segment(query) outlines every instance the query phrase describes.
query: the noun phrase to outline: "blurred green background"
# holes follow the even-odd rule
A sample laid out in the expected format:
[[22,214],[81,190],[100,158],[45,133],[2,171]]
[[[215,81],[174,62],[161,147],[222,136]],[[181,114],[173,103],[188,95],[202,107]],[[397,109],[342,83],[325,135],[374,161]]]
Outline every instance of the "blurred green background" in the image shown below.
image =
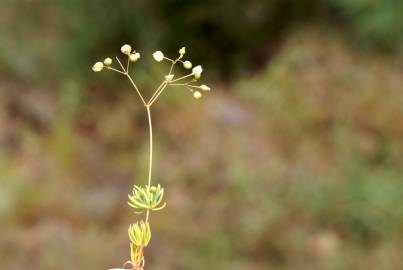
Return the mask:
[[166,72],[150,58],[153,51],[159,49],[167,55],[175,55],[181,46],[187,46],[187,56],[205,69],[202,82],[211,86],[213,91],[197,102],[185,89],[166,91],[153,111],[155,139],[154,183],[160,182],[166,189],[167,209],[152,215],[153,240],[146,251],[147,269],[160,270],[237,269],[344,269],[387,270],[403,269],[403,19],[403,2],[399,0],[374,1],[370,0],[223,0],[219,1],[81,0],[2,0],[0,4],[0,270],[105,269],[121,266],[129,257],[127,226],[137,218],[125,202],[132,185],[146,183],[148,155],[148,132],[145,112],[126,80],[111,72],[93,73],[90,68],[94,62],[118,54],[121,44],[130,43],[143,54],[136,70],[136,81],[149,98],[156,83],[154,78]]

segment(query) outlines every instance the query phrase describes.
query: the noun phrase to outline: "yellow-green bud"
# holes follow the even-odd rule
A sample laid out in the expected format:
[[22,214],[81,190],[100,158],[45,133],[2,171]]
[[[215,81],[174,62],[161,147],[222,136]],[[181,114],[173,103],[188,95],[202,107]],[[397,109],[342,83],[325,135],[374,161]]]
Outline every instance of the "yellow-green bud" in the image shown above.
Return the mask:
[[210,87],[208,87],[208,86],[203,84],[203,86],[202,84],[199,88],[204,91],[210,91]]
[[193,68],[192,67],[192,63],[189,61],[184,61],[183,63],[183,67],[187,69]]
[[193,96],[195,99],[199,99],[203,96],[202,95],[199,91],[195,91],[193,94]]
[[192,69],[192,72],[197,80],[198,79],[201,77],[202,70],[203,72],[202,66],[199,65],[197,66]]
[[112,59],[110,58],[105,58],[103,64],[107,66],[110,66],[112,63]]
[[179,54],[183,56],[186,52],[186,47],[182,47],[179,51]]
[[131,62],[136,62],[139,58],[140,60],[140,53],[137,52],[133,54],[130,54],[129,59]]

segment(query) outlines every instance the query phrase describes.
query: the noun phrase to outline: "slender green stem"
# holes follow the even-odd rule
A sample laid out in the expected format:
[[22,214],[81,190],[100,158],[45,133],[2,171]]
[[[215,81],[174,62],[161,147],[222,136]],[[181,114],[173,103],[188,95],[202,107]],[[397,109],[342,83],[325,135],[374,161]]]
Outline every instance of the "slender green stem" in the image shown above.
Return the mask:
[[126,68],[126,71],[128,74],[129,70],[130,60],[130,56],[128,56]]
[[144,99],[141,93],[131,77],[130,76],[129,74],[125,73],[125,74],[128,78],[135,89],[136,90],[144,105],[145,106],[147,106],[147,104]]
[[152,168],[153,150],[153,140],[152,123],[151,116],[150,105],[148,105],[146,106],[148,119],[149,127],[149,137],[150,141],[149,146],[150,144],[149,163],[149,167],[148,180],[148,184],[149,188],[151,184]]
[[178,81],[183,79],[194,75],[193,73],[189,74],[184,76],[171,81],[171,83]]
[[165,59],[171,62],[175,62],[175,60],[169,58],[164,56],[164,60]]
[[[152,186],[151,185],[152,170],[153,152],[153,137],[152,126],[151,113],[150,109],[151,105],[146,105],[148,119],[149,129],[149,146],[150,144],[149,153],[149,163],[148,182],[148,187]],[[146,220],[144,221],[148,222],[149,216],[149,209],[147,209],[146,216]]]
[[118,62],[124,73],[128,73],[127,72],[123,66],[119,58],[117,56],[115,57]]
[[165,79],[158,87],[155,91],[152,96],[149,100],[147,104],[150,104],[150,100],[151,102],[159,91],[162,86],[166,83]]
[[176,64],[177,60],[176,60],[172,62],[171,65],[169,72],[169,75],[172,73],[174,65]]
[[127,75],[125,73],[121,71],[111,67],[107,66],[106,68],[113,71],[117,72],[123,75]]
[[184,84],[168,84],[171,86],[184,86],[188,84],[186,83],[182,83]]
[[153,99],[149,101],[148,105],[150,106],[156,101],[159,96],[164,90],[168,84],[165,83],[163,86],[155,96]]

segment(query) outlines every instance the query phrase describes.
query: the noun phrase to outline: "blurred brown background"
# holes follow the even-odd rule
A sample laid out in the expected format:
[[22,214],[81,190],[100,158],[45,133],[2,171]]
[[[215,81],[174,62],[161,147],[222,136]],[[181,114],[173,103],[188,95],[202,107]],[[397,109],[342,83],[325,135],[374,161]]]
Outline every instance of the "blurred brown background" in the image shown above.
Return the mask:
[[196,102],[186,90],[176,89],[165,92],[153,111],[155,139],[154,183],[160,182],[166,189],[167,208],[151,216],[153,239],[146,251],[148,269],[158,270],[239,269],[339,269],[392,270],[403,269],[403,121],[403,2],[399,0],[312,0],[188,1],[28,0],[24,1],[2,0],[0,6],[0,270],[105,269],[121,266],[129,257],[127,226],[138,218],[125,202],[132,185],[146,183],[148,155],[148,132],[145,112],[126,80],[111,72],[93,73],[90,68],[94,62],[118,54],[121,44],[130,43],[143,54],[136,68],[136,82],[149,97],[158,78],[164,76],[165,68],[152,60],[151,53],[159,48],[167,55],[175,55],[181,46],[187,46],[187,57],[204,67],[202,82],[212,87],[212,92]]

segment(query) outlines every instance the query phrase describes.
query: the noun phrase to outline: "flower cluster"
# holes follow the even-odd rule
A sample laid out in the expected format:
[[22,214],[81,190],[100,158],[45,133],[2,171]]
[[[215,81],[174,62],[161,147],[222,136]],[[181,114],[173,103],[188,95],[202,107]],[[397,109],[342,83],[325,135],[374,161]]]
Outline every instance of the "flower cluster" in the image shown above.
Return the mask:
[[[203,69],[201,65],[193,67],[191,74],[189,74],[179,79],[174,81],[178,81],[183,78],[194,76],[194,79],[187,83],[175,84],[176,85],[180,85],[184,86],[193,93],[194,98],[198,99],[202,97],[202,93],[197,90],[206,91],[210,91],[210,87],[203,85],[198,86],[189,84],[192,82],[194,82],[201,78],[201,76]],[[164,54],[160,51],[154,52],[153,57],[155,61],[160,62],[166,60],[170,62],[174,65],[178,62],[182,63],[183,67],[186,69],[191,69],[193,65],[189,60],[184,60],[186,61],[181,60],[184,56],[186,52],[186,48],[182,47],[179,51],[179,56],[177,59],[173,60],[164,56]],[[172,84],[173,74],[170,74],[164,77],[167,78],[168,76],[167,82]]]
[[[179,48],[179,56],[175,59],[171,59],[165,56],[162,51],[155,51],[152,55],[153,59],[158,62],[167,61],[171,63],[169,74],[165,75],[164,78],[163,86],[156,90],[156,95],[163,91],[165,87],[170,85],[175,86],[182,86],[189,90],[193,95],[194,98],[198,99],[202,97],[202,91],[210,91],[210,87],[203,84],[201,85],[196,85],[192,84],[201,78],[203,70],[202,66],[198,65],[194,67],[190,60],[182,60],[186,52],[186,47]],[[111,58],[106,58],[102,61],[96,62],[91,69],[95,72],[101,72],[104,68],[115,71],[124,75],[129,76],[129,66],[130,62],[135,62],[139,60],[141,56],[140,53],[133,50],[131,46],[126,44],[121,47],[121,53],[127,56],[127,63],[126,68],[117,56],[116,59],[121,69],[112,67],[113,62]],[[184,69],[191,70],[191,73],[181,77],[174,79],[173,68],[177,63],[181,63]],[[144,105],[151,104],[155,100],[151,99]],[[190,77],[190,81],[183,83],[182,80],[186,79]]]

